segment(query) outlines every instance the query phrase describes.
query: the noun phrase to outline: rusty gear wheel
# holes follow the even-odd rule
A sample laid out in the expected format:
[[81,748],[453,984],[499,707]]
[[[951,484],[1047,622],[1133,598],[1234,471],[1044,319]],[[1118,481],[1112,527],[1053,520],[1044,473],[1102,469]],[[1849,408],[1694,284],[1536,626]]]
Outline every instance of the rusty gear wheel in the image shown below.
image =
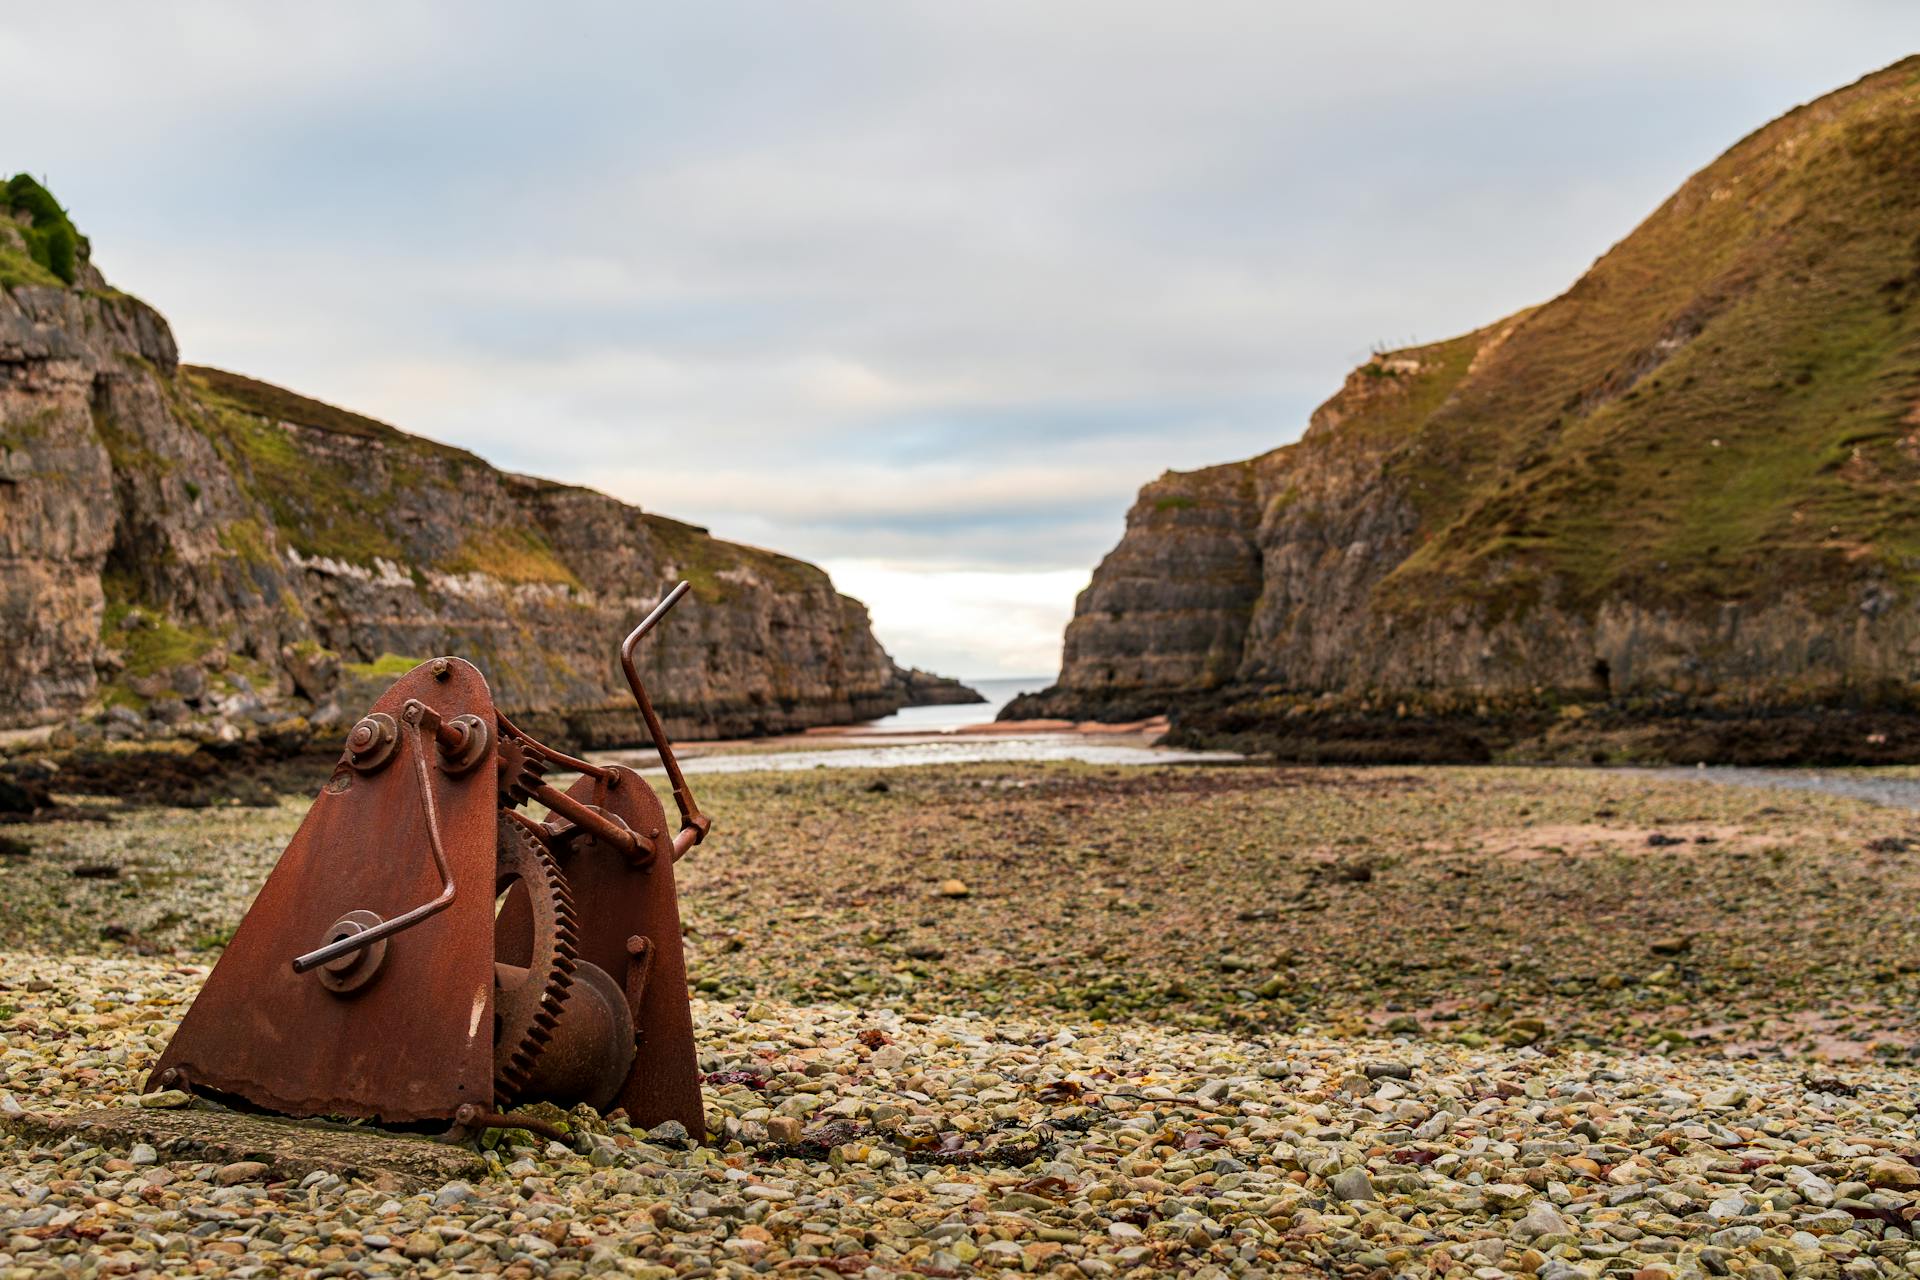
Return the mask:
[[496,752],[499,759],[498,782],[502,807],[512,809],[524,804],[531,798],[532,791],[542,783],[542,764],[517,741],[502,734]]
[[500,819],[496,877],[494,1028],[494,1075],[497,1106],[510,1104],[526,1086],[537,1058],[551,1039],[578,963],[578,938],[573,904],[558,864],[517,813],[503,812]]

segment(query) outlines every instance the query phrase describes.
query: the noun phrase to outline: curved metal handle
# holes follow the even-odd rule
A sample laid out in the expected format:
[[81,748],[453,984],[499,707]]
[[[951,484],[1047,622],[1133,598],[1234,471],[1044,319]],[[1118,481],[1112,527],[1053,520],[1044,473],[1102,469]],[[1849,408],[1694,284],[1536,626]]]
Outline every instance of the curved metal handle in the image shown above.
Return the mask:
[[636,670],[634,652],[638,644],[665,615],[690,589],[690,583],[683,581],[674,587],[625,639],[620,650],[621,665],[646,727],[668,775],[682,825],[673,843],[675,861],[701,841],[710,829],[712,821],[700,811],[688,786],[662,726]]
[[430,772],[419,726],[426,707],[416,700],[410,700],[403,711],[402,721],[416,769],[416,776],[435,867],[442,881],[442,889],[435,898],[395,917],[296,957],[292,962],[293,971],[302,973],[367,947],[414,925],[445,909],[454,900],[455,888],[443,847]]

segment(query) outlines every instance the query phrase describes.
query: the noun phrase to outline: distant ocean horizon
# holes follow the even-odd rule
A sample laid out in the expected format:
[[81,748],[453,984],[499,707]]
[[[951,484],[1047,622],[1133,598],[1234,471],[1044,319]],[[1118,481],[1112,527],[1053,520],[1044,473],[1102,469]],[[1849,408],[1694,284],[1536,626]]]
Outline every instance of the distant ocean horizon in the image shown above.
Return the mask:
[[986,698],[985,703],[909,707],[888,716],[861,723],[858,727],[872,732],[891,733],[933,733],[948,732],[971,725],[991,722],[1005,705],[1021,693],[1037,691],[1049,687],[1057,677],[1037,676],[981,678],[962,678],[962,682]]

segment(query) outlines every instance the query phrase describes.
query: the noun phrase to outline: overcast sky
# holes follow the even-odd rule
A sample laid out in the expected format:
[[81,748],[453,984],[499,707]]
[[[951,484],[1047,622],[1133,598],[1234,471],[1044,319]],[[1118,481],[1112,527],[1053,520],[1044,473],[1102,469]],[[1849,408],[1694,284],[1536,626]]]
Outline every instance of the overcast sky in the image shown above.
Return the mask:
[[1900,3],[1170,3],[742,3],[577,5],[169,3],[12,6],[0,20],[0,103],[11,126],[3,166],[44,176],[92,240],[101,269],[171,318],[185,359],[245,372],[475,450],[501,466],[586,484],[732,537],[816,560],[872,608],[880,636],[899,659],[961,675],[1052,674],[1074,595],[1120,532],[1135,489],[1162,471],[1242,458],[1298,437],[1309,412],[1375,344],[1442,339],[1558,293],[1692,171],[1773,115],[1920,48],[1920,4]]

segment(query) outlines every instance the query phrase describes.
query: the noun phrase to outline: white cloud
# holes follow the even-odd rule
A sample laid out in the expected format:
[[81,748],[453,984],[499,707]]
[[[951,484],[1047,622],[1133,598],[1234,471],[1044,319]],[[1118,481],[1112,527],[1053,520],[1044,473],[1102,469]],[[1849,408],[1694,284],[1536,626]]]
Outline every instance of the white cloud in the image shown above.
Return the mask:
[[914,654],[920,665],[970,678],[1056,675],[1059,670],[1061,635],[1070,616],[1073,597],[1088,584],[1089,572],[1079,569],[1021,573],[950,569],[939,566],[853,559],[829,559],[822,562],[840,589],[868,602],[877,636],[894,652]]

